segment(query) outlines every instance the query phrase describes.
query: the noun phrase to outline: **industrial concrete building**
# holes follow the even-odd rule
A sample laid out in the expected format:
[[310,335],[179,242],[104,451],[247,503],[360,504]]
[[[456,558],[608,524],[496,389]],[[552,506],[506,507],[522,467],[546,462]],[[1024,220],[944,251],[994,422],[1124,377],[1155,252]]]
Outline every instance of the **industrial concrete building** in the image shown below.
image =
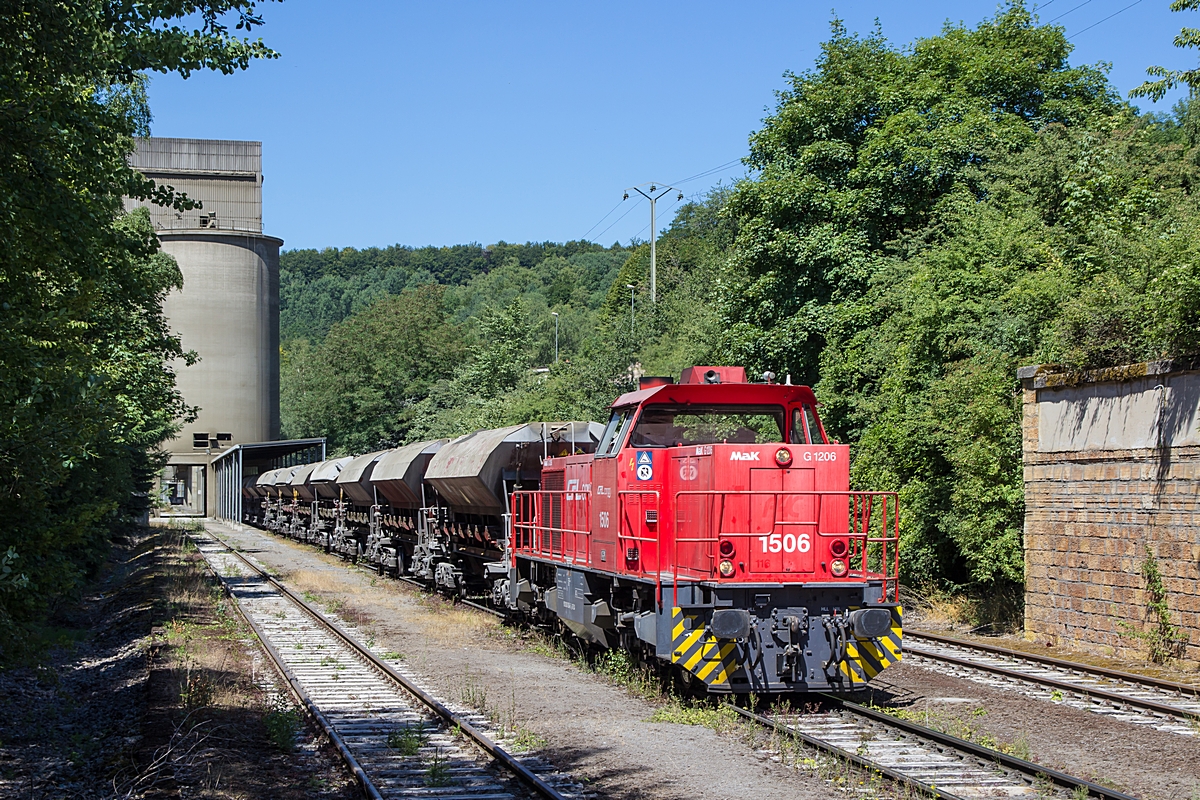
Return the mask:
[[162,477],[161,495],[167,513],[200,516],[210,514],[217,504],[212,462],[236,444],[273,441],[279,438],[279,250],[283,240],[262,234],[261,142],[165,138],[139,140],[131,165],[161,185],[169,185],[202,203],[202,208],[183,212],[130,199],[128,207],[147,206],[165,252],[175,257],[183,274],[184,286],[165,300],[165,314],[185,349],[195,351],[200,360],[195,365],[174,364],[179,387],[187,404],[200,407],[197,421],[185,425],[178,437],[167,444],[171,463]]

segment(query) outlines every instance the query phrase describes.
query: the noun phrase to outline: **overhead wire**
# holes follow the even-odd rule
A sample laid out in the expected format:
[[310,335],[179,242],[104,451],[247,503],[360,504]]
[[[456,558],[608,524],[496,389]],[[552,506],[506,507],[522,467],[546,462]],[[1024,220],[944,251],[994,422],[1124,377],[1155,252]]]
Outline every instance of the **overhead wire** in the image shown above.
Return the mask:
[[1093,2],[1093,0],[1083,0],[1085,1],[1067,11],[1048,21],[1047,24],[1050,24],[1068,15],[1074,11]]
[[596,235],[596,239],[598,239],[630,213],[642,202],[642,198],[639,197],[635,202],[627,211],[611,223],[606,228]]
[[[685,183],[711,175],[741,162],[743,158],[739,157],[730,161],[667,185],[672,185]],[[584,240],[618,208],[625,200],[620,201],[583,235],[579,240]],[[624,213],[596,235],[596,239],[602,236],[628,214],[642,201],[640,197],[637,202]]]
[[673,182],[669,185],[674,185],[689,182],[715,173],[741,162],[743,158],[739,157],[716,167],[709,169],[695,175],[679,180]]
[[1142,2],[1142,0],[1133,0],[1135,1],[1106,17],[1079,31],[1066,38],[1068,41],[1097,26],[1107,21]]
[[597,227],[605,221],[621,204],[624,200],[620,201],[596,223],[580,238],[580,241],[586,240],[586,237]]

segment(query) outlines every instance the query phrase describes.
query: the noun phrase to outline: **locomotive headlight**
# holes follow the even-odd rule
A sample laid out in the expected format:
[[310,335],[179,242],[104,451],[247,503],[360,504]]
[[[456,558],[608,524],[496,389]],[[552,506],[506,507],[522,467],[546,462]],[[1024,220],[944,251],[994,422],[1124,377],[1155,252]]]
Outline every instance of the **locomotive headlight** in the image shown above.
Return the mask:
[[735,570],[733,563],[729,560],[722,560],[718,566],[719,572],[722,577],[729,577],[733,575]]
[[788,466],[792,461],[792,453],[786,448],[779,448],[776,453],[775,456],[776,463],[780,466]]
[[832,575],[836,577],[844,577],[848,571],[845,562],[840,559],[833,559],[830,564],[830,570]]

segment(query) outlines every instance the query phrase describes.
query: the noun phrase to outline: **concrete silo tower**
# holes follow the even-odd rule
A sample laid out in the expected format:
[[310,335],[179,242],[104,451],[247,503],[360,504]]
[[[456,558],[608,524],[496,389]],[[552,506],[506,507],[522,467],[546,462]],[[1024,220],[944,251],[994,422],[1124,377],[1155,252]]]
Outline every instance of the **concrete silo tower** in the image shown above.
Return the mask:
[[183,275],[183,289],[168,296],[164,308],[171,327],[180,337],[185,350],[194,350],[201,360],[193,366],[174,364],[179,388],[188,404],[200,407],[198,419],[167,444],[171,462],[162,479],[162,497],[174,514],[203,516],[214,508],[216,489],[210,463],[235,444],[276,440],[279,434],[279,250],[283,241],[262,233],[261,142],[163,138],[140,140],[130,163],[157,183],[171,186],[203,204],[201,209],[184,212],[131,200],[128,207],[147,206],[164,251],[176,258]]

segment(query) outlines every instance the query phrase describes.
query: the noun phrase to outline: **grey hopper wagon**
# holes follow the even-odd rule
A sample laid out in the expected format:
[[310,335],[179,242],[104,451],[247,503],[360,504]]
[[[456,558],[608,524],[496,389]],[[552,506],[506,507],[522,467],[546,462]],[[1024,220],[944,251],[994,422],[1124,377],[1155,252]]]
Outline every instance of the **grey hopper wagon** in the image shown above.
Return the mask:
[[308,465],[299,465],[297,466],[285,467],[271,473],[272,477],[270,484],[270,488],[272,489],[271,496],[278,497],[282,496],[290,499],[291,495],[290,488],[290,482],[293,475],[299,470]]
[[378,451],[356,457],[343,467],[336,479],[337,486],[352,504],[360,506],[367,506],[372,505],[376,502],[370,479],[378,459],[388,451]]
[[428,464],[446,443],[445,439],[419,442],[388,451],[381,455],[372,468],[370,481],[382,500],[397,508],[419,508],[422,504],[421,486]]
[[449,442],[430,461],[425,478],[454,511],[479,514],[503,514],[506,510],[506,491],[517,483],[530,484],[539,481],[542,461],[547,457],[594,452],[604,427],[591,422],[534,422],[521,425],[475,432]]
[[294,493],[297,499],[304,502],[310,502],[315,499],[313,493],[312,487],[309,485],[308,481],[312,473],[318,465],[317,463],[300,466],[293,474],[289,482],[289,486]]
[[255,476],[253,489],[255,496],[264,498],[273,496],[272,488],[275,474],[279,469],[272,469]]
[[253,500],[260,497],[258,490],[257,483],[260,475],[246,475],[242,477],[241,494],[244,502]]
[[342,469],[354,459],[350,456],[320,462],[316,465],[308,479],[317,500],[334,500],[339,499],[339,490],[336,480]]

